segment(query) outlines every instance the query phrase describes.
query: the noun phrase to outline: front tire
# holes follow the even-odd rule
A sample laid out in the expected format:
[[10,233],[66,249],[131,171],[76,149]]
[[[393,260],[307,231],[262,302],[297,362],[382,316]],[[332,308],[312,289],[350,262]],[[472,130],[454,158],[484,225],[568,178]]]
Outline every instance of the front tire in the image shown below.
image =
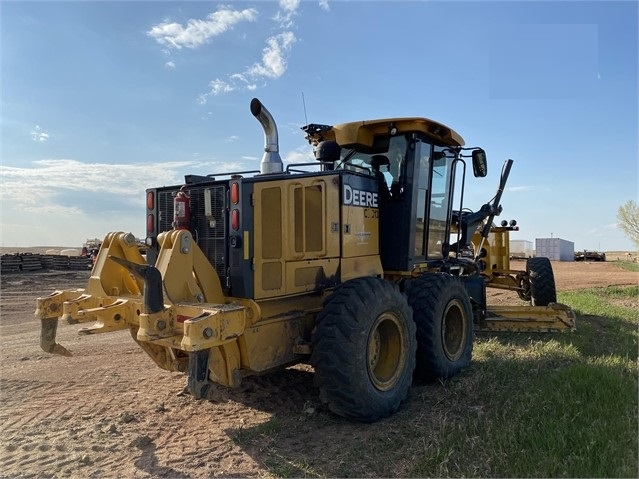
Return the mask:
[[555,281],[551,263],[549,259],[545,257],[535,257],[527,260],[526,267],[530,285],[530,298],[532,306],[547,306],[551,303],[557,303]]
[[315,370],[315,383],[320,391],[320,399],[335,413],[344,417],[364,422],[372,422],[395,413],[407,398],[412,382],[416,350],[415,325],[412,319],[412,312],[405,298],[394,284],[380,278],[359,278],[339,285],[325,302],[322,310],[318,315],[311,339],[312,351],[310,362]]
[[459,278],[443,273],[432,273],[423,275],[409,282],[407,286],[408,300],[413,310],[413,317],[416,323],[418,344],[415,377],[424,380],[431,380],[439,378],[450,378],[469,365],[472,357],[473,339],[473,322],[472,309],[469,297]]

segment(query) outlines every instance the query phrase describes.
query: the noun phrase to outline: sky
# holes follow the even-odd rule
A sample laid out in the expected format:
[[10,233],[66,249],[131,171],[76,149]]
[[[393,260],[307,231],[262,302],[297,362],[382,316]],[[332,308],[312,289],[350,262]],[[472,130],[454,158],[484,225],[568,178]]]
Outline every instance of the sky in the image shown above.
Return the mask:
[[299,128],[307,123],[331,124],[387,117],[427,117],[457,130],[468,146],[484,147],[490,163],[487,178],[467,178],[463,206],[475,210],[494,196],[503,162],[510,157],[515,161],[502,200],[502,219],[516,219],[520,228],[510,239],[559,238],[574,242],[575,250],[634,250],[631,242],[616,225],[617,208],[630,200],[639,201],[638,50],[638,1],[611,1],[344,1],[330,0],[230,1],[138,1],[0,1],[1,78],[0,246],[80,246],[89,238],[101,238],[110,231],[126,231],[144,237],[145,188],[184,183],[184,175],[259,169],[265,134],[249,109],[251,98],[258,97],[276,120],[283,162],[312,161],[312,151]]

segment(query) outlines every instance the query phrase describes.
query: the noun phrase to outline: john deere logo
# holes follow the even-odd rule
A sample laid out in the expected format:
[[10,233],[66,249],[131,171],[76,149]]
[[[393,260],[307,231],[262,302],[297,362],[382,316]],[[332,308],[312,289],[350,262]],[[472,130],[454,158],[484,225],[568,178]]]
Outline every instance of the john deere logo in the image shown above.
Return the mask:
[[357,206],[378,208],[378,193],[357,189],[350,186],[351,185],[343,184],[343,204]]

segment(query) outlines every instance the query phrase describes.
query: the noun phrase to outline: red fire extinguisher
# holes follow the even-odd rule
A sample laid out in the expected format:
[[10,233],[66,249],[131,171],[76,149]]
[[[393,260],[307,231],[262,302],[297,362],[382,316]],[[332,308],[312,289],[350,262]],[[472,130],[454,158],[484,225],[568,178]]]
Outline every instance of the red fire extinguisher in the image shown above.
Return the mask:
[[180,191],[176,195],[174,199],[174,214],[173,227],[175,230],[184,229],[189,229],[190,219],[190,199],[186,192],[182,190],[185,188],[183,186]]

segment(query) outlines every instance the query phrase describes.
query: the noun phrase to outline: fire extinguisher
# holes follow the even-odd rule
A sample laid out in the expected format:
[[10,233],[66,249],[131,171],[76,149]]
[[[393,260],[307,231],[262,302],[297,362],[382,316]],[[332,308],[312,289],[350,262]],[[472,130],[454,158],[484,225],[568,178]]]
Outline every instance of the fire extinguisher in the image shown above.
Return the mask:
[[184,185],[174,198],[174,214],[173,227],[175,230],[184,229],[189,229],[190,219],[190,198],[184,190]]

